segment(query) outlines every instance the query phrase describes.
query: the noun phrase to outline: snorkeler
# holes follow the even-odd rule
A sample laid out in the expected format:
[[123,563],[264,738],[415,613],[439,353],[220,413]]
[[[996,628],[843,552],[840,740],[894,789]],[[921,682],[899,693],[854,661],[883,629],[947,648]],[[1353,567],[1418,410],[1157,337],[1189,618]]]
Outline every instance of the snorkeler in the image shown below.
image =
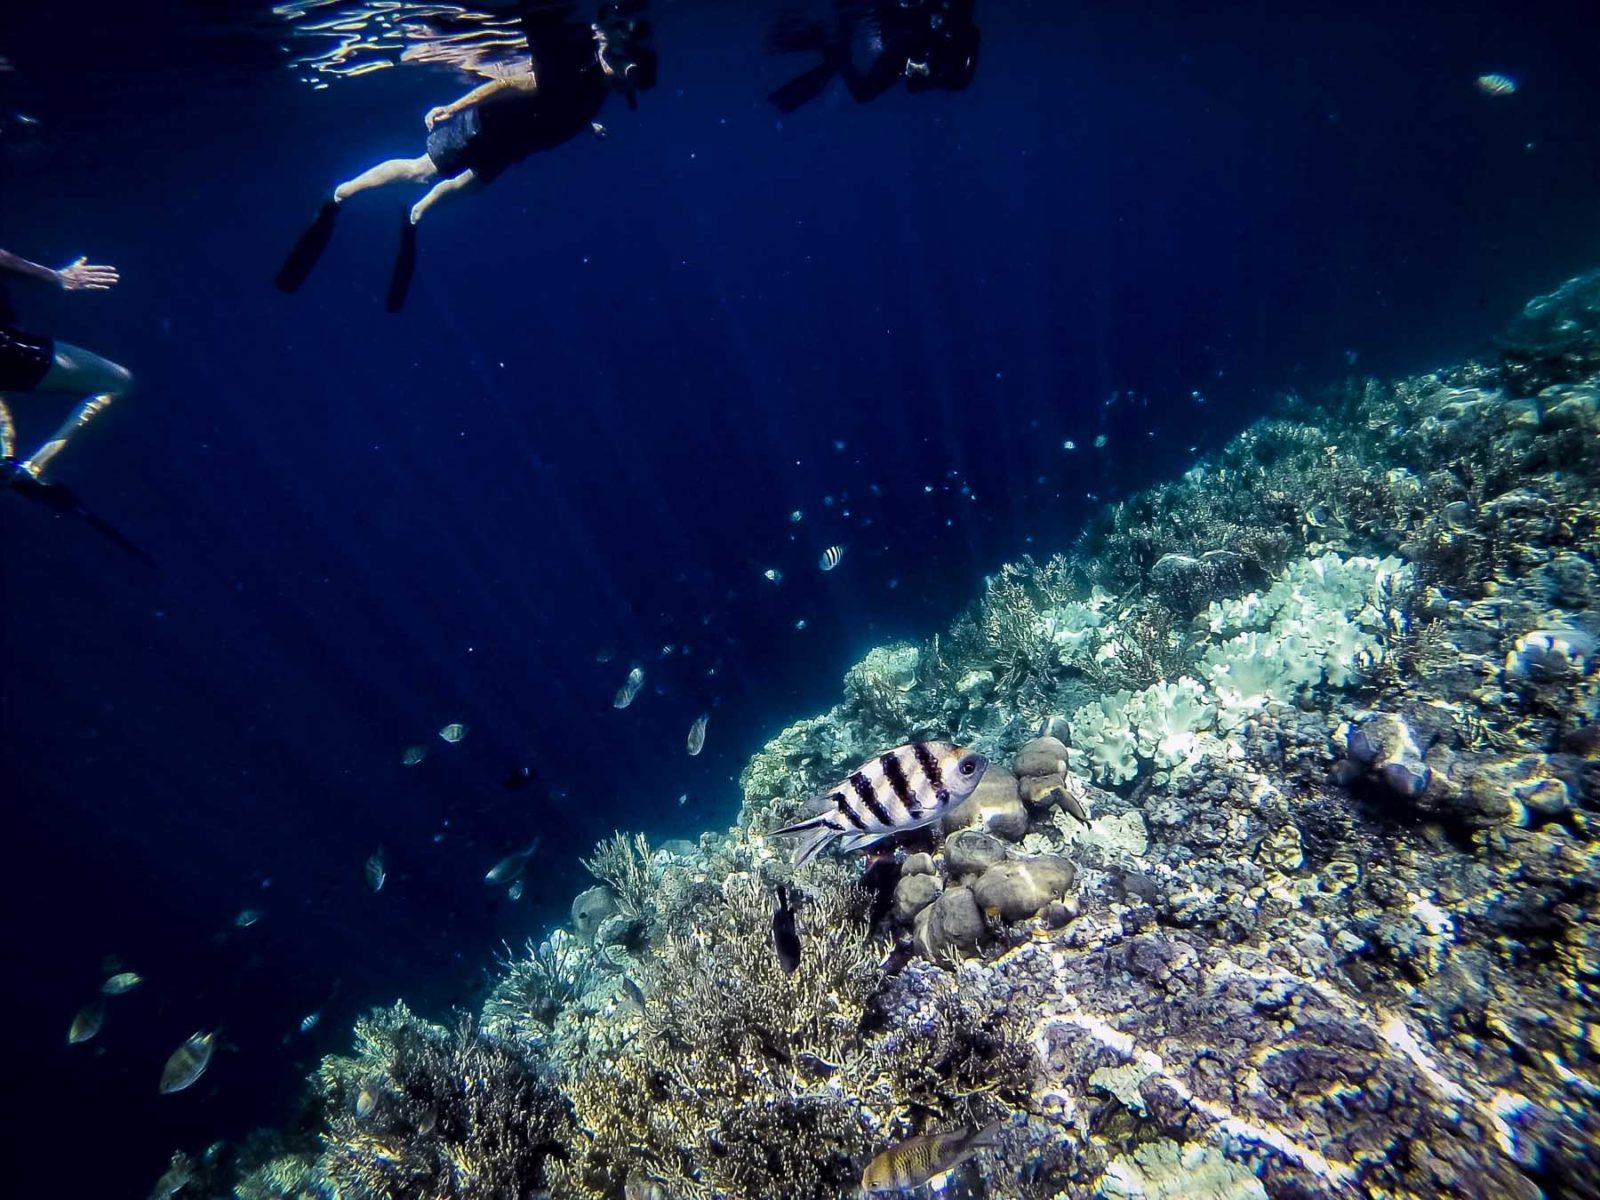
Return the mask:
[[831,31],[818,22],[786,22],[769,35],[769,47],[777,53],[802,52],[820,53],[822,62],[774,90],[767,98],[784,113],[792,112],[818,97],[834,77],[841,78],[855,102],[868,103],[903,80],[911,92],[935,89],[962,90],[974,79],[980,34],[973,20],[974,0],[881,0],[875,4],[854,0],[835,0],[835,23]]
[[[152,559],[110,525],[87,509],[71,488],[42,479],[46,467],[82,427],[132,387],[132,375],[126,368],[81,348],[17,328],[0,273],[0,485],[58,515],[78,518],[143,562],[153,566]],[[3,393],[62,393],[82,397],[59,429],[26,458],[17,461],[15,426]],[[0,272],[54,284],[68,291],[102,291],[114,286],[120,279],[115,267],[89,264],[83,257],[56,271],[0,249]]]
[[634,109],[638,92],[655,86],[656,62],[648,22],[627,15],[641,6],[606,3],[588,28],[566,20],[564,10],[556,21],[530,13],[524,20],[531,55],[528,72],[487,82],[453,102],[431,109],[423,119],[428,133],[425,153],[418,158],[386,160],[336,187],[294,246],[275,279],[279,289],[291,294],[301,287],[329,242],[338,208],[353,195],[395,182],[433,185],[406,213],[386,301],[388,312],[402,309],[415,265],[417,224],[435,204],[490,183],[507,169],[535,152],[552,149],[589,130],[604,134],[596,120],[610,92],[620,91]]
[[[0,461],[13,471],[39,481],[51,460],[63,449],[74,434],[117,399],[132,390],[132,375],[127,369],[85,349],[16,327],[4,284],[6,274],[53,284],[67,291],[106,291],[121,278],[114,267],[90,264],[82,257],[60,269],[46,268],[0,248]],[[3,395],[24,393],[64,393],[82,398],[56,432],[27,457],[17,462],[15,428]]]

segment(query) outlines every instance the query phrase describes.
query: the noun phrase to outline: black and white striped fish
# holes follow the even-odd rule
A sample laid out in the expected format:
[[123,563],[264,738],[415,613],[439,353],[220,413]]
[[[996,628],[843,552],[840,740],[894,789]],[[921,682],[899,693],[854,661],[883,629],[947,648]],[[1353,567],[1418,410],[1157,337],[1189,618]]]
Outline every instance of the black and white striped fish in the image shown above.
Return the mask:
[[865,763],[834,788],[809,803],[810,817],[776,831],[772,836],[803,836],[792,859],[797,866],[833,844],[847,852],[863,848],[884,838],[933,824],[974,792],[989,763],[983,755],[942,742],[912,743],[886,752]]

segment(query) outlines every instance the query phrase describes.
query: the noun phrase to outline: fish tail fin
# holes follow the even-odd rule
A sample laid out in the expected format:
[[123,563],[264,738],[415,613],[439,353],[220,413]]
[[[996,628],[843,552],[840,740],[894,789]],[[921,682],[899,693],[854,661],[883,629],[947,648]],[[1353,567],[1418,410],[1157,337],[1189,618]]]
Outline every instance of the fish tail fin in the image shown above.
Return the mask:
[[774,831],[770,836],[775,837],[797,836],[804,835],[802,840],[795,848],[791,863],[797,867],[810,860],[838,835],[838,831],[823,817],[813,817]]

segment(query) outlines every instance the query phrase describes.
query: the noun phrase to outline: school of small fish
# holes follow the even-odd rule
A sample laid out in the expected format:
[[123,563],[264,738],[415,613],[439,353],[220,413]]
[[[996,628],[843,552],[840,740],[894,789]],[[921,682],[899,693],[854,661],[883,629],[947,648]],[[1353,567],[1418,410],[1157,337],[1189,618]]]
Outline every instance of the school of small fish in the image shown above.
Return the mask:
[[864,763],[833,788],[809,803],[809,817],[773,832],[774,837],[801,836],[793,861],[798,866],[833,845],[846,852],[864,848],[888,837],[934,824],[975,790],[989,763],[983,755],[956,747],[946,742],[919,742],[898,747]]

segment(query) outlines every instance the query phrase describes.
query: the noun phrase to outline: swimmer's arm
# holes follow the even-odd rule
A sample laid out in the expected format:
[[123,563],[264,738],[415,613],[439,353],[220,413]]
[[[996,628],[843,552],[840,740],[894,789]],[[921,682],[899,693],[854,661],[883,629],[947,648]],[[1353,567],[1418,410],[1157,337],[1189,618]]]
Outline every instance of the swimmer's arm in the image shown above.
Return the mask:
[[89,265],[85,256],[58,270],[34,263],[0,248],[0,270],[56,285],[66,290],[105,290],[119,281],[119,275],[114,267]]
[[454,117],[466,109],[508,93],[536,94],[538,89],[536,76],[531,72],[490,81],[474,89],[452,103],[432,109],[427,115],[426,124],[430,130],[438,120]]

